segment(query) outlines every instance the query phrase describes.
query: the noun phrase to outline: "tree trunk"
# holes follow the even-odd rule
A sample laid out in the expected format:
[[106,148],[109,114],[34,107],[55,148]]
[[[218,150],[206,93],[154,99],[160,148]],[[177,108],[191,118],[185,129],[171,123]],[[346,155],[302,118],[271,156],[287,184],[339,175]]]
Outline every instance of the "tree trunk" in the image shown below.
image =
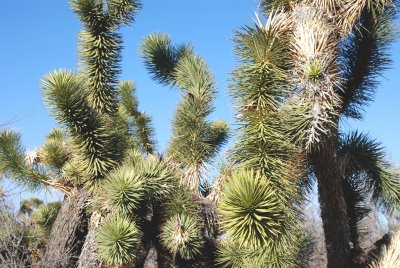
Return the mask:
[[78,190],[72,197],[65,197],[59,213],[54,223],[44,255],[39,265],[40,268],[60,268],[75,267],[86,235],[88,230],[88,216],[86,213],[86,207],[89,195],[85,190]]
[[149,250],[143,265],[143,268],[158,268],[158,253],[156,248],[152,245],[151,246]]
[[97,268],[102,267],[102,263],[100,259],[97,255],[95,251],[95,237],[99,224],[101,220],[101,214],[97,212],[94,212],[91,216],[90,220],[88,233],[85,240],[81,253],[79,257],[78,266],[76,267],[81,268]]
[[347,214],[345,201],[343,195],[342,184],[343,178],[337,165],[337,156],[336,137],[334,136],[327,140],[325,144],[319,148],[319,150],[313,153],[312,158],[315,172],[318,182],[318,190],[321,213],[325,237],[328,263],[327,268],[345,268],[349,267],[350,253],[350,239],[349,234]]

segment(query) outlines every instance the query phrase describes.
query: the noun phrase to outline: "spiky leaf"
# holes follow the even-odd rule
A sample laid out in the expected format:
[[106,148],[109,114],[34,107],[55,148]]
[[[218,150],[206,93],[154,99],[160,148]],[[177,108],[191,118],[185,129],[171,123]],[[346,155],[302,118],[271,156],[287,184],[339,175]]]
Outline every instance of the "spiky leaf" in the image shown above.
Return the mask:
[[284,216],[282,206],[274,191],[266,180],[260,174],[250,170],[242,170],[235,173],[231,176],[223,187],[219,207],[219,211],[221,214],[221,224],[223,229],[227,232],[228,236],[235,240],[241,245],[258,248],[277,239],[282,232],[282,227]]
[[116,215],[111,215],[100,224],[96,238],[96,250],[103,261],[110,266],[119,266],[127,263],[133,260],[137,255],[138,248],[140,241],[140,232],[134,223],[127,218]]
[[165,222],[162,227],[161,238],[162,244],[172,253],[179,253],[180,256],[185,259],[191,259],[198,254],[199,254],[203,244],[201,237],[201,232],[198,223],[196,219],[190,216],[183,214],[174,216]]

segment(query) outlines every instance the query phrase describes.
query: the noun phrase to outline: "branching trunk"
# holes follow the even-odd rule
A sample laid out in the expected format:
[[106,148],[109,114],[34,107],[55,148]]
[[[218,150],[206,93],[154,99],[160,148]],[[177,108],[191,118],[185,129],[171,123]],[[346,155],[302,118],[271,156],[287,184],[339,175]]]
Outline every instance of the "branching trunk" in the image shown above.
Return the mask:
[[59,213],[54,223],[49,239],[45,253],[39,265],[40,268],[60,268],[75,267],[82,248],[83,243],[88,230],[88,216],[86,213],[86,208],[89,195],[85,190],[78,190],[74,195],[65,198],[62,205]]
[[337,166],[336,143],[335,137],[332,137],[317,151],[312,155],[315,173],[318,181],[318,187],[319,199],[321,210],[321,214],[324,230],[328,263],[328,268],[345,268],[349,267],[350,251],[350,242],[346,206],[343,195],[342,184],[343,179]]

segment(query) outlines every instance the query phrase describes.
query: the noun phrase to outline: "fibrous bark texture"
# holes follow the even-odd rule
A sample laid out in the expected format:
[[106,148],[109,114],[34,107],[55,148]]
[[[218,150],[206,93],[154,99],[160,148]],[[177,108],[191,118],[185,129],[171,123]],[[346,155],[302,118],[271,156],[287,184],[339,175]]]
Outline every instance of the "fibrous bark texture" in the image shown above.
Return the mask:
[[69,197],[65,197],[59,213],[53,226],[49,239],[45,253],[39,265],[40,268],[61,268],[76,267],[76,263],[80,254],[84,240],[88,230],[88,216],[86,212],[86,208],[89,197],[89,194],[84,190],[78,190],[75,194]]
[[101,214],[97,212],[94,212],[91,216],[90,220],[88,233],[84,242],[81,253],[79,257],[77,268],[95,268],[102,267],[101,261],[95,251],[95,236],[98,229],[99,224],[101,220]]
[[348,223],[347,218],[346,205],[343,196],[342,184],[343,178],[337,166],[337,157],[334,137],[332,137],[313,154],[314,171],[318,181],[318,191],[325,237],[328,262],[327,268],[345,268],[349,267],[350,252]]

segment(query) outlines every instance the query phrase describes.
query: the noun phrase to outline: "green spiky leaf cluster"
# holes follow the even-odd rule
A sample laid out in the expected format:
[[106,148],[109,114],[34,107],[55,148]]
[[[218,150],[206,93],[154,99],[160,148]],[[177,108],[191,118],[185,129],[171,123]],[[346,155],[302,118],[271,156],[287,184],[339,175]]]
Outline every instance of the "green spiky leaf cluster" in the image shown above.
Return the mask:
[[142,44],[142,53],[144,57],[145,64],[156,80],[164,84],[172,85],[177,85],[182,91],[182,99],[177,108],[173,122],[173,134],[167,151],[167,155],[177,162],[183,165],[189,169],[189,173],[187,185],[192,188],[198,189],[200,177],[200,170],[203,165],[211,160],[226,141],[228,133],[228,127],[226,123],[222,121],[208,121],[207,118],[213,111],[213,101],[215,93],[214,79],[204,60],[195,54],[190,46],[184,45],[173,46],[169,37],[164,34],[154,34],[147,37]]
[[[241,31],[236,33],[235,44],[235,51],[238,57],[239,64],[233,74],[231,89],[231,94],[235,102],[236,116],[239,126],[236,137],[236,143],[230,155],[231,161],[235,164],[234,168],[241,170],[238,177],[242,177],[241,181],[233,175],[228,177],[222,187],[220,205],[224,204],[224,210],[229,218],[229,225],[223,226],[227,218],[222,214],[222,226],[236,247],[244,248],[245,256],[241,257],[223,253],[229,251],[228,244],[222,243],[218,260],[230,267],[245,267],[249,265],[255,265],[254,249],[267,245],[264,249],[268,251],[259,262],[262,267],[293,267],[300,253],[300,246],[295,241],[297,231],[298,212],[294,205],[300,200],[297,182],[298,176],[303,172],[300,166],[302,158],[296,156],[296,149],[290,142],[290,138],[287,134],[283,103],[290,96],[290,76],[288,72],[292,65],[290,61],[289,39],[286,34],[284,22],[285,16],[275,20],[272,15],[264,26],[260,21],[257,25],[243,27]],[[224,195],[229,192],[231,200],[223,201]],[[284,16],[278,12],[273,15]],[[235,205],[235,210],[228,208]],[[259,204],[260,211],[255,210]],[[251,264],[244,260],[251,260]],[[268,208],[268,202],[272,205]]]
[[261,174],[251,171],[239,171],[233,174],[226,183],[223,188],[219,205],[219,211],[221,215],[221,223],[222,227],[230,238],[247,247],[259,248],[266,244],[269,244],[281,235],[282,222],[284,219],[283,210],[275,191],[271,188],[266,178],[259,175]]
[[103,189],[108,203],[113,209],[130,216],[139,207],[142,201],[147,200],[164,200],[168,195],[173,193],[178,185],[177,173],[170,167],[159,159],[147,158],[138,163],[136,166],[128,163],[120,166],[115,170],[108,174],[102,188]]
[[218,253],[217,264],[221,267],[243,268],[250,267],[262,268],[265,267],[277,268],[288,267],[302,267],[301,264],[303,260],[297,248],[302,248],[307,246],[303,231],[298,225],[296,231],[293,231],[291,235],[287,236],[273,244],[268,244],[256,250],[239,244],[238,241],[231,239],[222,240],[218,246]]
[[113,114],[117,107],[117,92],[116,88],[117,82],[117,76],[120,72],[119,66],[121,47],[121,36],[116,32],[121,24],[129,24],[133,21],[134,15],[140,7],[139,1],[133,0],[113,0],[109,1],[93,0],[71,0],[71,5],[74,11],[81,20],[85,29],[80,34],[80,47],[81,67],[90,88],[89,99],[92,106],[97,112]]
[[193,217],[182,214],[174,216],[165,222],[162,227],[161,234],[161,239],[163,246],[167,248],[170,252],[175,253],[179,253],[180,256],[185,259],[192,259],[195,255],[199,254],[203,246],[203,242],[201,236],[201,232],[197,220]]
[[84,81],[82,77],[69,71],[61,70],[47,75],[42,82],[42,86],[46,104],[51,109],[54,116],[60,123],[67,126],[72,139],[74,148],[81,159],[81,165],[88,173],[94,177],[102,176],[107,171],[113,167],[120,156],[119,147],[115,138],[114,133],[110,132],[111,124],[91,107],[88,100],[88,92]]
[[133,212],[137,208],[144,197],[145,193],[145,182],[141,176],[131,166],[127,165],[126,166],[122,166],[107,175],[107,180],[105,183],[104,190],[106,193],[107,199],[112,209],[128,214]]
[[48,166],[57,169],[61,169],[64,165],[71,157],[71,153],[66,140],[66,136],[64,132],[60,129],[54,129],[50,131],[50,132],[41,148],[41,155],[43,163]]
[[131,81],[124,81],[119,84],[120,105],[119,108],[119,113],[125,120],[127,129],[130,135],[133,139],[133,144],[141,148],[144,152],[152,154],[155,149],[154,130],[151,125],[151,117],[145,113],[138,111],[138,102],[137,98],[133,94],[136,89],[134,83]]
[[175,192],[177,187],[178,187],[180,176],[179,172],[174,168],[170,166],[162,160],[155,157],[151,157],[143,161],[136,168],[137,172],[144,178],[146,183],[147,195],[156,200],[162,200]]
[[111,215],[102,222],[96,236],[96,245],[97,251],[101,258],[110,266],[118,266],[132,261],[137,255],[137,251],[140,241],[140,232],[134,223],[126,217],[115,215]]
[[32,218],[35,224],[38,225],[46,237],[48,237],[51,231],[52,226],[56,219],[61,207],[61,203],[59,202],[51,202],[44,205],[42,205],[37,208],[32,215]]
[[188,189],[184,188],[180,188],[175,191],[171,197],[163,205],[163,210],[166,218],[169,218],[175,215],[181,215],[179,214],[189,215],[194,217],[198,217],[199,210],[198,212],[199,206],[198,201],[192,192]]
[[51,179],[45,171],[39,168],[36,164],[36,154],[33,155],[31,161],[27,161],[24,148],[21,143],[21,136],[14,131],[2,130],[0,133],[0,172],[4,173],[6,177],[13,179],[22,185],[34,190],[40,189],[43,185],[47,186],[51,183]]

